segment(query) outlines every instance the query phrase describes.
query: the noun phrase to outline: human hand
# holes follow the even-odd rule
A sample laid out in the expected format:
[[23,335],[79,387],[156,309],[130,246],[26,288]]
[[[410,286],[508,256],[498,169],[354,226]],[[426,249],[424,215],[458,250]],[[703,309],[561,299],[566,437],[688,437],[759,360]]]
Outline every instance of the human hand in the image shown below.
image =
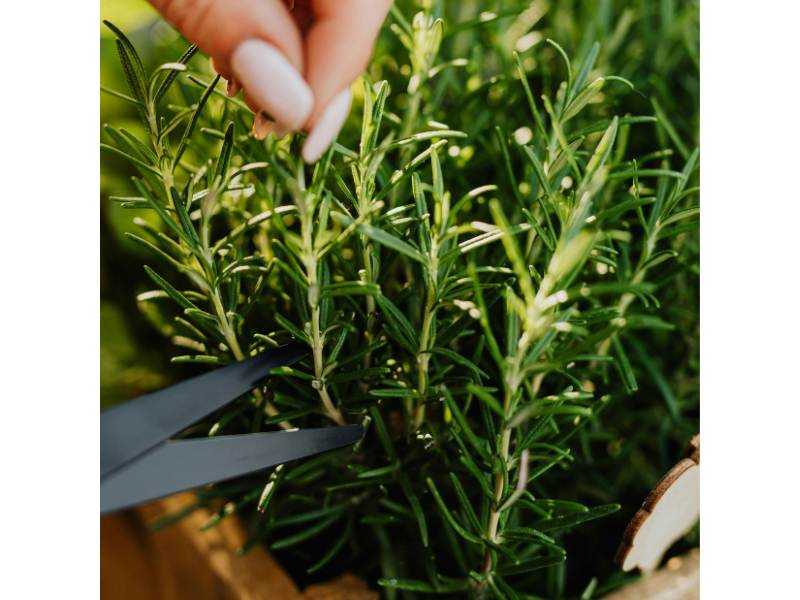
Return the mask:
[[301,152],[305,161],[315,163],[335,139],[349,112],[351,100],[350,86],[367,65],[379,29],[391,5],[391,0],[150,0],[157,10],[187,38],[211,57],[214,67],[228,82],[228,93],[233,96],[241,86],[247,104],[256,114],[253,127],[254,136],[262,138],[271,132],[280,137],[288,131],[307,130],[308,135]]

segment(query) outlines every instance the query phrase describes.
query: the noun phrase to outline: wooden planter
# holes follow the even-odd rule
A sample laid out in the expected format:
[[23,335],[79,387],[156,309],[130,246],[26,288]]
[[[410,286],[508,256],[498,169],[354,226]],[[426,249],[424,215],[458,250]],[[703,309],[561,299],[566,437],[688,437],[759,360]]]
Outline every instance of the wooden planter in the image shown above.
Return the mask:
[[101,597],[111,600],[268,600],[377,600],[379,595],[358,578],[346,574],[328,583],[312,585],[301,592],[289,576],[262,546],[257,546],[242,557],[235,552],[246,540],[246,533],[238,518],[230,517],[211,530],[199,531],[200,526],[214,514],[208,509],[198,509],[177,524],[152,533],[146,525],[163,514],[177,511],[193,502],[192,493],[179,495],[145,505],[135,510],[107,516],[101,519]]
[[[203,532],[198,528],[214,514],[208,509],[198,509],[177,524],[152,533],[146,525],[165,513],[171,513],[194,502],[192,494],[181,494],[101,519],[101,597],[113,600],[377,600],[380,594],[354,575],[345,574],[325,584],[315,584],[301,591],[290,577],[262,546],[257,546],[240,558],[235,551],[246,541],[246,533],[240,521],[232,515],[213,529]],[[683,557],[671,560],[658,572],[606,597],[607,600],[699,600],[699,552],[694,551]]]

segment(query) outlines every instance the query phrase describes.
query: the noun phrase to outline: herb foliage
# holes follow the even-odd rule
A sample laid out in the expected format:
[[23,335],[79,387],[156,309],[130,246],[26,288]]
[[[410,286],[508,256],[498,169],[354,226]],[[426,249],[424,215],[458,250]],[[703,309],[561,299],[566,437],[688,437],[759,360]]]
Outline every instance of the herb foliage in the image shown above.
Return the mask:
[[[607,426],[642,387],[656,390],[678,438],[693,427],[654,349],[669,347],[677,321],[690,339],[696,306],[664,306],[664,298],[691,298],[697,277],[698,153],[686,115],[667,117],[668,101],[641,102],[638,70],[619,74],[604,59],[630,28],[628,11],[600,38],[607,44],[574,44],[569,29],[562,32],[576,59],[552,38],[523,44],[545,3],[517,3],[504,10],[449,22],[442,2],[416,12],[393,8],[373,65],[360,83],[352,117],[336,145],[312,168],[299,160],[299,136],[258,141],[248,134],[252,116],[238,98],[228,98],[191,49],[149,73],[132,42],[110,23],[128,90],[103,90],[135,108],[139,132],[105,125],[103,151],[128,161],[135,170],[129,195],[111,198],[125,208],[145,209],[157,219],[137,217],[138,232],[126,234],[151,257],[144,267],[153,287],[137,295],[141,310],[177,347],[173,362],[220,366],[296,338],[310,345],[309,360],[275,370],[269,384],[185,433],[203,435],[362,422],[368,433],[356,446],[198,492],[198,503],[220,506],[207,528],[238,512],[250,521],[252,545],[264,542],[302,577],[320,577],[351,569],[383,587],[388,598],[433,594],[490,598],[561,597],[565,592],[566,531],[620,509],[609,483],[606,502],[578,503],[574,477],[604,487],[595,447],[618,439]],[[600,9],[584,27],[598,35],[613,24]],[[585,598],[602,591],[595,580],[583,581]],[[633,114],[626,103],[649,108]]]

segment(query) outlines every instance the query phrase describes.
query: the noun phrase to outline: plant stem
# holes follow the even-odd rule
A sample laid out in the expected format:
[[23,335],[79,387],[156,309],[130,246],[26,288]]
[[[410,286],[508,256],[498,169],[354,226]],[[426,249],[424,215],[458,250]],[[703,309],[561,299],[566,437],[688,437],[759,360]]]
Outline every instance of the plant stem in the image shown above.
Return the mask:
[[[499,507],[503,496],[505,480],[504,475],[505,470],[501,469],[495,474],[494,485],[494,501],[490,511],[486,534],[489,540],[496,543],[500,517]],[[513,372],[514,377],[506,379],[504,399],[504,411],[506,415],[510,414],[515,390],[510,386],[519,379],[517,361],[514,361]],[[501,428],[499,454],[503,465],[507,464],[509,456],[511,429],[504,423]],[[488,575],[491,571],[493,566],[491,548],[487,548],[484,555],[484,562],[483,567],[484,573]]]
[[[366,308],[365,331],[364,330],[365,343],[369,346],[373,341],[373,321],[372,316],[376,311],[376,304],[373,295],[367,295],[365,299]],[[365,272],[365,282],[369,284],[375,283],[375,277],[372,272],[370,256],[372,246],[362,240],[361,249],[362,247],[362,256]],[[364,355],[362,364],[364,369],[369,369],[372,361],[372,353],[368,352]],[[362,383],[362,389],[366,392],[368,388],[368,384]]]
[[323,355],[324,337],[321,331],[319,298],[320,292],[317,273],[318,269],[317,257],[313,242],[312,230],[313,211],[305,204],[301,213],[302,236],[305,253],[305,265],[308,282],[308,291],[307,298],[311,313],[310,318],[310,330],[309,334],[313,356],[315,380],[313,385],[319,394],[326,416],[341,426],[346,423],[341,413],[336,407],[327,389],[324,379],[324,359]]
[[417,386],[418,400],[414,418],[414,431],[418,430],[425,420],[429,378],[429,367],[431,355],[431,351],[435,344],[435,337],[432,333],[437,306],[438,257],[439,247],[437,237],[433,236],[430,242],[430,250],[428,256],[426,298],[418,353],[417,358],[418,382]]
[[417,358],[418,384],[417,382],[418,403],[416,407],[414,419],[414,431],[418,430],[424,422],[426,411],[426,398],[428,391],[428,373],[431,354],[430,353],[433,342],[431,338],[431,330],[435,312],[435,308],[428,301],[425,308],[425,314],[423,320],[419,351]]
[[[421,85],[410,95],[408,108],[404,116],[400,133],[400,139],[408,137],[415,131],[422,100],[422,87]],[[400,155],[399,164],[403,165],[408,163],[412,159],[413,146],[409,145],[401,150]],[[399,198],[401,198],[405,184],[400,183],[390,194],[390,206],[396,206]]]
[[[486,534],[489,540],[496,543],[500,519],[499,507],[503,496],[505,485],[504,473],[506,473],[510,449],[511,429],[507,424],[515,406],[514,400],[521,383],[521,366],[533,341],[539,337],[543,331],[540,321],[543,312],[541,308],[542,304],[552,291],[554,283],[549,274],[545,274],[532,303],[528,308],[525,323],[525,332],[519,340],[516,353],[510,359],[504,378],[504,400],[503,407],[505,417],[500,429],[500,438],[499,451],[500,459],[506,468],[500,470],[495,474],[494,485],[494,501],[490,511]],[[488,575],[493,568],[491,549],[487,548],[484,555],[483,572]]]
[[234,330],[224,310],[218,288],[211,288],[210,295],[216,316],[226,342],[237,361],[241,361],[246,358],[240,346]]
[[[410,96],[408,108],[404,116],[400,137],[401,139],[411,135],[416,127],[422,99],[422,90],[423,86],[419,85],[415,91]],[[410,154],[410,150],[405,150],[403,156],[405,161]]]
[[[358,191],[359,211],[359,218],[368,215],[367,220],[371,221],[371,210],[372,200],[368,191],[372,186],[367,186],[367,179],[370,166],[362,160],[359,167],[359,177],[360,183]],[[367,236],[359,235],[359,243],[366,284],[376,283],[377,273],[373,273],[373,265],[371,256],[373,247]],[[366,308],[365,341],[368,346],[373,341],[372,320],[371,315],[375,314],[376,308],[375,298],[371,295],[367,295],[365,299]],[[363,359],[363,369],[369,369],[371,362],[371,352],[367,352]]]

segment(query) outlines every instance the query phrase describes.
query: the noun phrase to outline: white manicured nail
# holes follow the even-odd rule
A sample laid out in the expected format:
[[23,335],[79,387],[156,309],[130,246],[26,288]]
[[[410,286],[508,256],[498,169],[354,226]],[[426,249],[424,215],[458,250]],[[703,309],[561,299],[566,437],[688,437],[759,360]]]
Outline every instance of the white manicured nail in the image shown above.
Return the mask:
[[289,62],[281,52],[271,45],[261,40],[251,39],[241,43],[232,55],[231,62],[237,80],[261,109],[265,110],[275,119],[293,130],[299,130],[305,123],[313,109],[313,94],[300,74]]
[[334,141],[350,111],[351,99],[351,90],[347,89],[335,96],[320,116],[307,138],[302,149],[303,159],[308,163],[316,162]]

